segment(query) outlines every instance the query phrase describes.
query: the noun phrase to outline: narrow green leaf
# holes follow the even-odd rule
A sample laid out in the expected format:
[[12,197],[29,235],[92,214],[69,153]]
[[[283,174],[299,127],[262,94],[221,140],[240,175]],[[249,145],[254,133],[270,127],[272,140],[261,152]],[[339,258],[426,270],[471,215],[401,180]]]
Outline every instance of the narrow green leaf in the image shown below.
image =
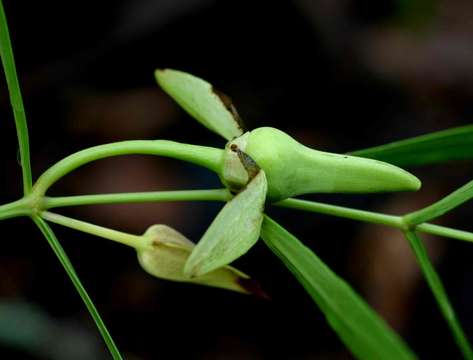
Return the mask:
[[473,360],[473,352],[460,324],[457,318],[454,310],[449,300],[441,280],[429,258],[426,250],[421,240],[415,232],[410,231],[405,233],[406,237],[408,240],[419,264],[426,280],[436,300],[442,314],[445,319],[446,320],[454,338],[465,359]]
[[32,187],[32,178],[30,160],[28,132],[26,117],[18,79],[14,59],[9,33],[8,26],[3,6],[2,1],[0,0],[0,55],[5,74],[15,121],[20,153],[23,181],[23,190],[25,195],[30,194]]
[[266,215],[262,227],[261,236],[270,249],[280,258],[303,286],[325,315],[330,325],[353,354],[360,359],[390,359],[395,360],[416,358],[415,356],[402,340],[366,303],[344,280],[340,278],[325,265],[320,258],[291,234]]
[[64,250],[49,225],[42,219],[39,217],[35,216],[32,218],[45,237],[70,279],[86,306],[111,354],[114,360],[122,360],[122,357],[109,332],[99,314],[92,300],[83,286],[73,266]]
[[349,153],[352,155],[385,161],[400,166],[418,166],[439,163],[456,160],[464,160],[473,159],[473,125],[466,125],[468,126],[459,127],[432,133],[371,148],[356,151]]
[[415,225],[423,223],[429,221],[438,217],[450,211],[460,205],[464,203],[473,198],[473,181],[471,181],[466,184],[453,192],[447,196],[438,201],[433,204],[422,209],[411,213],[404,216],[404,220],[411,225]]
[[162,89],[166,92],[193,117],[206,127],[228,140],[230,140],[243,134],[240,122],[241,122],[235,108],[232,104],[230,98],[217,90],[209,83],[199,78],[184,72],[168,69],[163,70],[157,69],[154,75]]
[[211,271],[228,264],[245,253],[255,244],[259,237],[261,225],[263,220],[263,211],[267,190],[267,183],[264,171],[260,170],[258,174],[252,179],[244,190],[239,193],[230,201],[225,205],[209,227],[191,254],[185,266],[184,272],[189,277],[200,276]]

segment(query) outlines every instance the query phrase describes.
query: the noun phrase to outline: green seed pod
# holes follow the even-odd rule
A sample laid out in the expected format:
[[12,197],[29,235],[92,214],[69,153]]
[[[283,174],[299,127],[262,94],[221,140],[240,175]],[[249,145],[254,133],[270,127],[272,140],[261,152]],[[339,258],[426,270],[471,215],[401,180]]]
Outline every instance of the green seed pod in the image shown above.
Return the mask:
[[245,274],[230,266],[224,266],[200,276],[191,279],[184,274],[184,267],[191,253],[196,245],[174,229],[165,225],[153,225],[147,230],[143,236],[143,242],[137,250],[138,259],[140,264],[145,271],[156,277],[173,281],[188,282],[204,285],[222,288],[244,293],[252,293],[258,290],[253,281]]
[[[245,138],[243,151],[251,157],[266,174],[268,185],[268,196],[271,201],[278,201],[293,196],[309,193],[363,193],[401,191],[414,191],[419,189],[421,185],[420,181],[413,175],[402,169],[384,162],[352,156],[334,154],[315,150],[302,145],[285,133],[277,129],[269,127],[262,127],[245,134]],[[226,173],[222,172],[222,176],[224,179]]]

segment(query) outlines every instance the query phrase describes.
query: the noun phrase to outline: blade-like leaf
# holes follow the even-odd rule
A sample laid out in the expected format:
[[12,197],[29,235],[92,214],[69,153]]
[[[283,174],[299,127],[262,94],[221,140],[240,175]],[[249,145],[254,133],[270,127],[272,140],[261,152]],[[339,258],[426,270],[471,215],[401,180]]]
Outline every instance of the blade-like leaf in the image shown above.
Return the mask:
[[345,344],[358,359],[414,359],[415,356],[398,335],[394,332],[390,328],[344,280],[340,278],[325,265],[314,253],[291,234],[270,218],[265,216],[261,233],[262,238],[270,248],[285,264],[303,286],[325,315],[329,323]]
[[449,299],[441,280],[429,258],[427,251],[420,237],[414,231],[407,231],[405,235],[416,257],[418,263],[431,290],[437,302],[437,304],[451,331],[457,345],[462,353],[464,358],[469,360],[473,359],[473,351],[463,330]]
[[387,144],[362,150],[355,151],[350,153],[352,155],[385,161],[400,166],[418,166],[445,162],[455,160],[462,160],[473,159],[473,125],[468,125],[437,132]]
[[4,71],[16,126],[17,136],[19,144],[19,150],[22,170],[24,195],[30,194],[32,187],[32,177],[30,159],[29,140],[27,123],[24,106],[20,89],[9,33],[7,21],[2,3],[0,0],[0,57]]
[[97,327],[111,355],[114,360],[123,360],[121,355],[109,332],[95,306],[92,300],[83,286],[73,266],[64,250],[52,230],[46,222],[39,217],[35,216],[33,220],[41,231],[51,247],[63,267],[87,308]]
[[234,197],[231,201],[227,203],[214,220],[205,233],[193,251],[184,269],[184,273],[189,277],[199,276],[228,264],[245,253],[255,244],[259,237],[261,225],[263,218],[263,211],[267,190],[267,183],[264,171],[260,170],[258,174],[250,181],[246,188]]
[[212,85],[205,81],[199,78],[184,72],[168,69],[163,70],[156,70],[155,75],[158,82],[162,89],[166,92],[193,117],[209,129],[222,136],[227,140],[231,140],[243,134],[239,117],[229,97],[214,89]]

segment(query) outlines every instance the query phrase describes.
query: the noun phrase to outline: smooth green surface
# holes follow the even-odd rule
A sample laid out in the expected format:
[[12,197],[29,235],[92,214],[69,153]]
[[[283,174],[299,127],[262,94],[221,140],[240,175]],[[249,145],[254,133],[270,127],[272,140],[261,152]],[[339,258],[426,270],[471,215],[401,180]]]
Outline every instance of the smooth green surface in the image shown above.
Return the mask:
[[340,217],[366,222],[385,225],[401,229],[405,227],[401,217],[397,216],[362,210],[328,204],[305,200],[290,198],[274,204],[277,206],[293,209],[320,213],[328,215]]
[[95,146],[78,152],[68,156],[52,166],[42,174],[35,184],[33,190],[37,196],[44,196],[48,188],[61,178],[76,169],[88,163],[104,158],[122,155],[140,154],[147,155],[156,155],[174,158],[190,162],[207,168],[215,172],[219,172],[220,164],[223,151],[215,148],[195,145],[184,144],[172,141],[164,140],[131,140]]
[[81,298],[86,306],[106,344],[114,360],[121,360],[123,359],[119,351],[92,301],[82,284],[73,266],[64,250],[52,230],[46,222],[38,216],[33,216],[33,220],[41,231],[51,247],[66,272]]
[[359,359],[390,359],[394,360],[407,359],[415,359],[414,355],[401,339],[366,303],[347,283],[328,268],[314,253],[291,234],[270,218],[265,216],[262,228],[261,236],[270,249],[280,258],[303,286],[325,315],[329,323],[352,353]]
[[22,170],[23,186],[23,191],[25,195],[31,193],[32,183],[32,177],[30,161],[29,146],[28,131],[26,117],[22,97],[18,80],[14,58],[10,38],[8,26],[2,2],[0,0],[0,54],[7,84],[12,108],[15,121],[16,129],[19,145],[21,166]]
[[[43,208],[47,209],[59,207],[63,207],[98,204],[109,204],[154,202],[173,201],[228,201],[233,197],[227,189],[210,189],[208,190],[187,190],[167,191],[145,192],[87,195],[56,197],[45,197],[42,203]],[[0,217],[1,219],[1,210]]]
[[262,169],[250,182],[247,187],[226,204],[216,217],[194,249],[184,269],[186,275],[192,277],[202,275],[206,273],[228,264],[244,254],[256,243],[259,237],[261,224],[263,220],[263,212],[267,189],[267,184],[265,174]]
[[365,193],[399,191],[414,191],[419,189],[421,185],[420,181],[413,175],[402,169],[387,163],[363,158],[317,151],[301,144],[287,134],[277,129],[269,127],[263,127],[251,131],[247,139],[245,151],[266,173],[268,180],[268,195],[271,201],[277,201],[293,196],[310,193]]
[[443,285],[429,258],[426,250],[421,240],[415,232],[409,231],[405,233],[405,234],[416,257],[418,263],[431,290],[434,296],[442,314],[449,326],[456,342],[465,359],[473,359],[473,352],[460,324],[457,318],[454,310],[449,300]]
[[383,145],[356,151],[349,153],[352,155],[370,158],[385,161],[398,166],[418,166],[439,163],[456,160],[465,160],[473,158],[473,125],[466,125],[468,126],[459,127],[432,133]]
[[466,184],[447,196],[438,201],[433,204],[422,209],[411,213],[404,216],[404,220],[410,224],[415,225],[429,221],[438,217],[448,212],[471,199],[473,196],[473,181],[471,181]]
[[230,140],[243,134],[243,132],[238,121],[228,108],[229,104],[225,104],[211,84],[199,78],[187,73],[170,69],[156,70],[155,76],[162,89],[167,93],[186,111],[203,125],[228,140]]

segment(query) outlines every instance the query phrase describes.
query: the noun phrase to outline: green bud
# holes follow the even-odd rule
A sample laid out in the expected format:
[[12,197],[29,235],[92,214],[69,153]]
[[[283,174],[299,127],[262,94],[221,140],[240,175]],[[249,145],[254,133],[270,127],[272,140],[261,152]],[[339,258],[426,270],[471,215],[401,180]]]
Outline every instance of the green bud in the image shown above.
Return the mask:
[[233,164],[233,172],[240,174],[240,181],[244,181],[243,172],[235,160],[235,153],[228,149],[236,146],[256,162],[259,167],[265,171],[268,183],[268,196],[271,201],[278,201],[293,196],[309,193],[363,193],[401,191],[414,191],[419,189],[421,185],[420,181],[413,175],[402,169],[384,162],[352,156],[329,153],[315,150],[302,145],[285,133],[277,129],[269,127],[261,127],[243,135],[244,141],[236,139],[228,144],[223,161],[222,180],[226,185],[235,183],[235,179],[228,178],[229,170],[229,164]]
[[169,280],[183,282],[187,282],[216,287],[244,293],[254,293],[257,288],[249,277],[245,274],[230,266],[224,266],[200,276],[191,279],[184,275],[183,269],[195,245],[183,235],[167,225],[153,225],[147,230],[143,236],[144,241],[137,249],[138,260],[143,269],[150,274],[156,277]]

